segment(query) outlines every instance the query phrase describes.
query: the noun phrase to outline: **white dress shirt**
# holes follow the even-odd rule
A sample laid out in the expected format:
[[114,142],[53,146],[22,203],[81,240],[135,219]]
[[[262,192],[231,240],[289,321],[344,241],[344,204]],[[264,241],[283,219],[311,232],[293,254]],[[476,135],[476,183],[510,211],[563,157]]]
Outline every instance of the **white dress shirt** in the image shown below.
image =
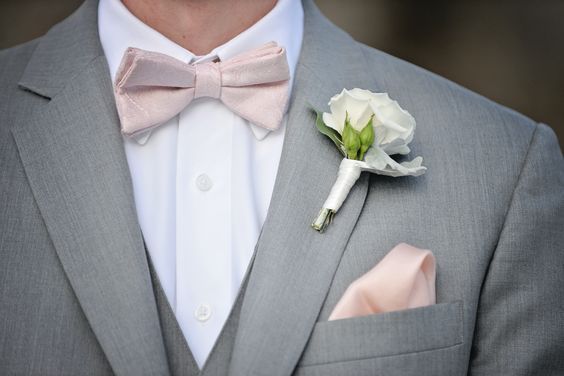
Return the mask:
[[[277,131],[271,132],[254,125],[234,114],[217,99],[201,98],[194,101],[173,119],[137,139],[124,138],[124,146],[131,174],[138,218],[147,248],[165,293],[196,361],[201,368],[209,354],[229,314],[247,269],[268,210],[283,144],[285,121]],[[280,0],[268,14],[247,30],[205,56],[198,57],[168,39],[138,19],[118,0],[101,0],[99,4],[99,34],[113,79],[127,47],[134,47],[166,54],[186,62],[201,62],[217,57],[224,60],[273,40],[286,48],[291,77],[293,78],[303,36],[303,10],[300,0]]]

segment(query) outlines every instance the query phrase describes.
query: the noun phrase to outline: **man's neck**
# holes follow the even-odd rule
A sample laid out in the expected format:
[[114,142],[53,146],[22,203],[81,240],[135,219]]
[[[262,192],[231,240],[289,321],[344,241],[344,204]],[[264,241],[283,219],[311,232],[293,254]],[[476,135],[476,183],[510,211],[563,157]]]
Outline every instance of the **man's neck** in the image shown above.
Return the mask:
[[276,5],[276,0],[122,0],[123,4],[139,19],[168,38],[196,55],[204,55],[233,38],[251,26],[267,14]]

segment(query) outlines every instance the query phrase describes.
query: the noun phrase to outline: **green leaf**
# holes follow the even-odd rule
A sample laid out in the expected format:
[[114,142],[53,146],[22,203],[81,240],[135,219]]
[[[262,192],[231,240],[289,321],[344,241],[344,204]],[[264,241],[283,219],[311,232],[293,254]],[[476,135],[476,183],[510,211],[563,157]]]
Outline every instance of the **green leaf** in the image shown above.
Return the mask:
[[346,153],[341,137],[337,131],[327,126],[323,121],[322,112],[316,110],[312,108],[316,113],[317,118],[316,119],[316,126],[319,132],[330,138],[337,147],[337,148],[345,157]]

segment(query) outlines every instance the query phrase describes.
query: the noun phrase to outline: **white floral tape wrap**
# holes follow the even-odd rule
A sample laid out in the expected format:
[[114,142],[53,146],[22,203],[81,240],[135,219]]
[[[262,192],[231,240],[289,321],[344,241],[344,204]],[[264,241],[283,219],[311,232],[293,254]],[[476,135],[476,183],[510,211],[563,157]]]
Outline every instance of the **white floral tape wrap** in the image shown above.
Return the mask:
[[339,210],[350,191],[360,176],[362,171],[361,165],[365,162],[344,158],[339,167],[337,179],[331,190],[329,195],[322,208],[333,210],[335,213]]
[[[337,179],[331,190],[329,196],[322,207],[337,212],[340,208],[354,185],[360,176],[362,171],[366,171],[377,174],[391,176],[404,176],[409,175],[414,176],[418,176],[424,173],[426,168],[421,166],[422,158],[419,157],[410,162],[398,163],[392,160],[385,160],[384,164],[387,164],[386,168],[376,168],[372,165],[366,162],[344,158],[341,163],[339,169]],[[369,161],[373,155],[379,153],[376,149],[366,157]],[[393,169],[388,166],[391,164],[393,165]],[[388,155],[382,154],[384,158]]]

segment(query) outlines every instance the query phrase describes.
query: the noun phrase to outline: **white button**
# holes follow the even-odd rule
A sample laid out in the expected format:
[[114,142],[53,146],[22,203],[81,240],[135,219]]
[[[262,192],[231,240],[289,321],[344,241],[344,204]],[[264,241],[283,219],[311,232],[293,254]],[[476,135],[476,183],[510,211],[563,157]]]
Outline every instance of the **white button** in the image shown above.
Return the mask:
[[201,304],[195,311],[194,313],[195,317],[198,321],[203,322],[207,321],[211,316],[212,312],[211,307],[207,304]]
[[200,174],[196,179],[196,185],[199,190],[203,191],[207,191],[211,189],[213,185],[213,183],[210,177],[206,174]]

